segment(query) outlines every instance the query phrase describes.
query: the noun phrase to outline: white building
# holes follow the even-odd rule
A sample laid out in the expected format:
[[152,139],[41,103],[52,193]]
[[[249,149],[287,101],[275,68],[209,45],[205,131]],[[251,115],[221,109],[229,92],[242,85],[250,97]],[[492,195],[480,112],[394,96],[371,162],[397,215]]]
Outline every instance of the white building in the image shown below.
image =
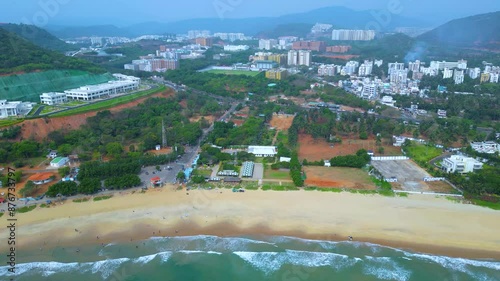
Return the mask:
[[235,52],[248,50],[249,48],[249,46],[247,45],[225,45],[224,47],[224,51]]
[[443,79],[445,79],[452,78],[453,76],[453,70],[448,68],[445,68],[443,71]]
[[479,68],[470,68],[472,69],[468,69],[468,75],[471,77],[469,78],[475,79],[479,78],[481,73],[481,69]]
[[365,61],[364,63],[359,66],[358,72],[358,76],[368,76],[372,74],[373,68],[373,62],[371,61]]
[[337,29],[332,31],[332,40],[337,41],[364,41],[373,40],[375,37],[375,30],[353,30]]
[[260,157],[274,157],[277,155],[277,151],[276,147],[272,146],[249,146],[248,149],[248,153],[254,154],[255,156]]
[[32,103],[26,102],[17,101],[9,102],[6,100],[0,100],[0,118],[4,118],[16,116],[24,115],[28,114],[31,110],[33,106]]
[[449,158],[444,159],[442,163],[442,169],[449,173],[467,173],[476,171],[482,169],[483,163],[478,161],[473,158],[456,155],[454,155]]
[[447,111],[445,110],[438,109],[437,114],[439,119],[440,118],[447,118]]
[[318,68],[318,75],[321,76],[335,76],[337,72],[337,69],[335,65],[320,65]]
[[87,86],[82,87],[65,91],[68,98],[79,100],[83,100],[87,101],[97,99],[106,96],[110,96],[138,89],[139,82],[135,81],[110,81],[110,82],[102,84]]
[[364,84],[362,93],[361,98],[370,99],[374,99],[377,95],[377,86],[374,82],[370,83]]
[[404,83],[407,81],[408,77],[408,73],[406,69],[402,70],[394,71],[390,74],[390,82],[393,83],[397,84]]
[[205,38],[210,37],[210,31],[206,30],[191,30],[189,31],[188,32],[188,38],[190,39],[201,38]]
[[455,84],[462,84],[464,81],[464,71],[462,70],[455,70],[453,78],[454,78]]
[[480,153],[482,153],[493,154],[499,152],[500,154],[500,144],[497,143],[492,141],[488,141],[486,142],[472,142],[471,144],[471,148],[476,151]]
[[442,70],[446,68],[452,68],[467,69],[467,61],[465,60],[460,60],[457,62],[437,61],[431,61],[430,64],[430,68],[438,70]]
[[244,34],[242,33],[214,33],[213,35],[214,37],[218,37],[223,40],[228,40],[232,42],[236,41],[237,40],[245,40],[246,38]]
[[388,66],[388,73],[391,74],[395,72],[400,71],[405,69],[405,67],[404,63],[400,63],[396,62],[397,63],[389,63]]
[[396,101],[394,101],[392,96],[384,96],[381,101],[382,104],[392,107],[395,107],[395,105],[394,105]]
[[490,83],[498,83],[499,81],[499,74],[497,73],[490,73]]
[[141,79],[137,77],[125,75],[117,73],[113,74],[113,75],[117,80],[124,81],[130,81],[139,82],[140,84]]
[[51,105],[65,103],[68,101],[67,96],[65,93],[48,92],[50,93],[44,93],[40,95],[40,100],[42,104]]
[[67,164],[69,162],[69,158],[67,157],[57,157],[50,162],[50,166],[54,168],[60,168]]
[[321,33],[326,32],[332,28],[334,26],[330,24],[327,24],[317,23],[311,28],[311,32],[314,33]]
[[275,39],[260,39],[259,42],[259,49],[270,50],[276,47],[274,46],[277,45],[278,41]]
[[307,50],[290,50],[288,53],[287,63],[291,66],[296,65],[301,65],[310,66],[311,62],[311,51]]
[[419,72],[421,64],[422,63],[418,60],[414,61],[416,62],[409,62],[409,67],[408,67],[410,71],[417,72]]

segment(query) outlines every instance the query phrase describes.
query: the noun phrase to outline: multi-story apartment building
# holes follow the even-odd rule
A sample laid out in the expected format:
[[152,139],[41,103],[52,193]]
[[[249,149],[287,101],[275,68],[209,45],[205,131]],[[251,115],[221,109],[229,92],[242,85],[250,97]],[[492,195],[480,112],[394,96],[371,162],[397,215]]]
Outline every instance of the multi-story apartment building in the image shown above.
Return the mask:
[[323,41],[297,41],[293,43],[292,48],[294,50],[307,50],[321,52],[325,52],[326,50],[326,43]]
[[276,39],[260,39],[259,42],[259,49],[264,50],[269,50],[274,49],[278,42]]
[[286,70],[282,69],[273,69],[266,71],[266,78],[276,80],[281,80],[286,78],[288,73],[287,72]]
[[340,29],[336,29],[332,31],[332,40],[337,41],[366,41],[373,40],[375,37],[375,30],[350,30]]

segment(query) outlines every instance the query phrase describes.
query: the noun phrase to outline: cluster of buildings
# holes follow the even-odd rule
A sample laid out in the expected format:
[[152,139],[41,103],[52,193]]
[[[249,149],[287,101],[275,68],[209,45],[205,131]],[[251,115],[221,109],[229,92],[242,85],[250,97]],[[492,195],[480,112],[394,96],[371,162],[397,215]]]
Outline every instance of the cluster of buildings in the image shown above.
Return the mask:
[[287,63],[290,66],[302,66],[300,65],[306,66],[310,66],[311,64],[311,51],[309,50],[291,50],[288,52]]
[[483,163],[473,158],[459,155],[453,155],[449,158],[446,158],[442,161],[441,166],[442,170],[448,173],[466,173],[475,172],[483,168]]
[[292,48],[294,42],[298,41],[298,37],[292,36],[282,36],[284,37],[280,37],[277,39],[260,39],[259,42],[259,49],[264,50],[270,50],[274,49],[283,50],[288,50]]
[[40,95],[41,104],[52,105],[59,104],[67,102],[69,99],[85,101],[90,101],[104,97],[111,96],[132,91],[138,89],[140,82],[140,78],[118,74],[112,74],[117,80],[95,85],[89,85],[74,89],[67,90],[63,92],[54,92],[44,93]]
[[361,64],[356,61],[348,61],[344,66],[340,65],[329,64],[323,64],[318,67],[318,76],[334,76],[338,74],[342,75],[346,75],[363,77],[371,75],[373,71],[374,65],[380,66],[384,61],[374,61],[366,60]]
[[311,33],[314,34],[319,34],[324,33],[330,31],[333,27],[334,26],[330,24],[316,23],[311,29]]
[[485,142],[472,142],[471,144],[471,148],[476,151],[480,153],[484,153],[491,154],[500,153],[500,144],[497,143],[493,141],[489,141]]
[[334,29],[332,32],[332,40],[337,41],[367,41],[374,40],[375,38],[375,30],[356,30],[338,29]]

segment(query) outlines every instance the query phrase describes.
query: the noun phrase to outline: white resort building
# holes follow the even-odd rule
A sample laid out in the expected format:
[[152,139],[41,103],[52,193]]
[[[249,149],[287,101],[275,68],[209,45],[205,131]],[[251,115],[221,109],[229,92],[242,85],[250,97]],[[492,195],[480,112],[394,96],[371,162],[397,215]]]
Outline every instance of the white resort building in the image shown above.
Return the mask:
[[274,157],[277,155],[277,151],[276,147],[272,146],[249,146],[248,149],[248,153],[254,154],[255,156],[260,157]]
[[454,172],[463,173],[467,173],[482,169],[483,163],[478,161],[473,158],[456,155],[452,155],[451,157],[443,160],[442,165],[443,170],[449,173],[456,173]]
[[110,82],[102,84],[87,86],[82,87],[65,91],[67,97],[72,99],[79,100],[88,101],[96,99],[107,96],[110,96],[138,89],[139,82],[133,81],[110,81]]
[[40,96],[40,100],[42,104],[51,105],[66,103],[68,99],[67,100],[67,95],[64,93],[51,92],[49,93],[44,93],[41,95]]
[[6,100],[0,100],[0,118],[14,117],[22,115],[25,115],[29,113],[33,107],[32,103],[27,102],[15,101],[10,102]]

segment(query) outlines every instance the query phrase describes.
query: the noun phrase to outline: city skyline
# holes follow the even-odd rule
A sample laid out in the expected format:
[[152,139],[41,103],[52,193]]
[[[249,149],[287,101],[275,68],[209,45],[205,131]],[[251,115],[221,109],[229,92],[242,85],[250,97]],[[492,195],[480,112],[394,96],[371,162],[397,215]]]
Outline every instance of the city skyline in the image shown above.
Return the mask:
[[[42,1],[29,0],[21,2],[10,0],[0,2],[0,11],[8,11],[8,14],[0,13],[0,22],[27,23],[43,23],[37,25],[80,25],[111,24],[124,26],[138,23],[155,21],[160,22],[168,22],[191,19],[204,18],[218,18],[222,20],[228,18],[277,17],[285,15],[303,12],[325,7],[340,6],[355,10],[386,10],[392,5],[398,9],[400,15],[411,18],[418,18],[427,22],[431,25],[441,24],[451,19],[500,10],[500,2],[493,0],[482,0],[456,5],[455,1],[448,0],[438,1],[422,0],[417,3],[407,0],[372,1],[362,0],[354,2],[345,0],[319,0],[305,4],[298,0],[267,2],[263,0],[248,1],[238,0],[218,0],[208,1],[196,0],[185,2],[159,3],[153,0],[129,3],[123,0],[111,0],[104,3],[93,0],[85,1],[48,0]],[[446,13],[441,12],[446,9]]]

